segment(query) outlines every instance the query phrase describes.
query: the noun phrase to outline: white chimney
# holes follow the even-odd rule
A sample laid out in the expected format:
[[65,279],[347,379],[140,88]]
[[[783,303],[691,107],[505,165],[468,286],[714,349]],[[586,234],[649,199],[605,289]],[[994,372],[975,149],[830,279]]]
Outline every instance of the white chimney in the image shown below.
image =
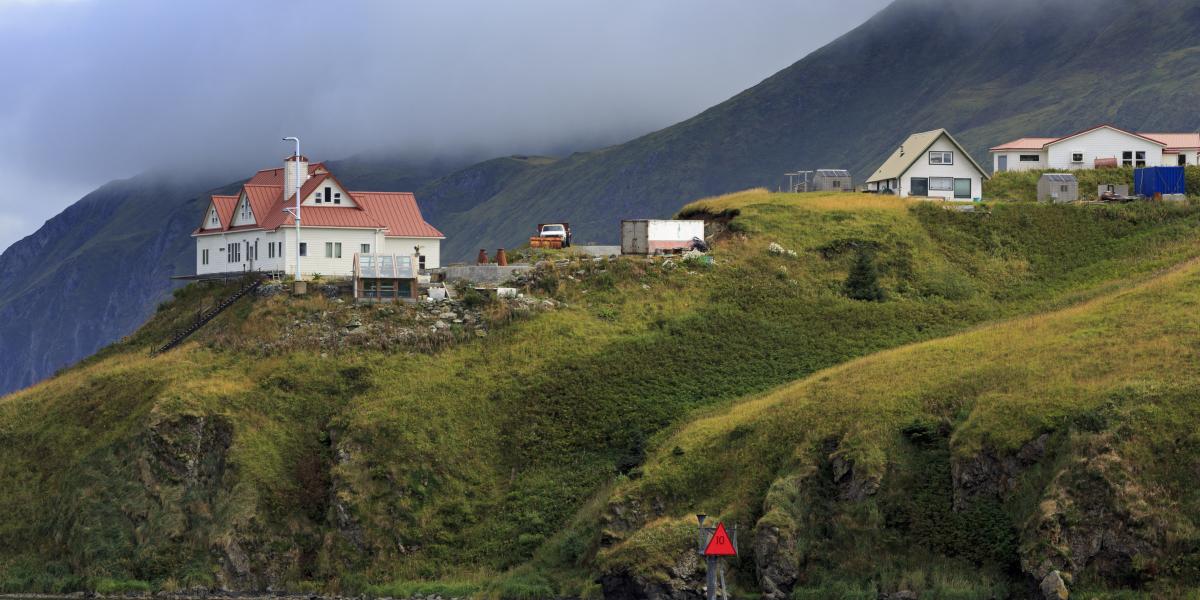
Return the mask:
[[299,172],[299,179],[301,187],[309,178],[308,169],[308,159],[303,156],[297,156],[293,155],[285,158],[284,179],[284,197],[290,200],[295,198],[296,190],[297,172]]

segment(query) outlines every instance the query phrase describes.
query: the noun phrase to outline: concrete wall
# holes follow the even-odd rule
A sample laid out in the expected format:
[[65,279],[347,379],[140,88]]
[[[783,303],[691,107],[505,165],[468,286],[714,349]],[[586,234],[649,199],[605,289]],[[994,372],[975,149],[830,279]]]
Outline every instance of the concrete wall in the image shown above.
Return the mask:
[[[1162,153],[1163,147],[1147,140],[1107,127],[1103,127],[1081,135],[1050,144],[1048,148],[1047,168],[1060,169],[1089,169],[1094,167],[1096,158],[1116,158],[1119,165],[1123,165],[1123,152],[1128,151],[1135,152],[1142,151],[1146,153],[1146,166],[1159,166],[1163,164]],[[1083,162],[1072,162],[1072,153],[1083,152]]]
[[499,284],[508,280],[515,274],[532,269],[530,264],[502,266],[496,265],[452,265],[445,268],[445,276],[447,281],[464,281],[485,284]]

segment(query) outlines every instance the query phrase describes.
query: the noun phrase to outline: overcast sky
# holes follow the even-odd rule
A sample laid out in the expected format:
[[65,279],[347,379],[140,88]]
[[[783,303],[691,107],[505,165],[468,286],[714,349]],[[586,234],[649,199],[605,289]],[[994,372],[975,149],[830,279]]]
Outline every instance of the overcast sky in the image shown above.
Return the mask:
[[476,0],[348,1],[0,0],[0,45],[5,83],[0,89],[0,178],[8,184],[0,199],[0,252],[99,184],[154,168],[182,169],[186,163],[243,175],[276,163],[289,151],[279,138],[298,134],[310,159],[334,159],[364,151],[393,150],[421,155],[473,153],[499,155],[617,142],[682,120],[751,86],[864,21],[890,0]]

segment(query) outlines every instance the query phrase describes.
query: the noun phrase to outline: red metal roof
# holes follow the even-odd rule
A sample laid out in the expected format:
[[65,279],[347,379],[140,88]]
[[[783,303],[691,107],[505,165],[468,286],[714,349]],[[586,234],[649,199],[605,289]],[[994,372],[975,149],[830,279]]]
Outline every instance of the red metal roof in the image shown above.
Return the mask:
[[1142,136],[1158,141],[1166,145],[1168,150],[1175,150],[1200,148],[1200,133],[1143,133]]
[[[388,237],[444,238],[443,234],[423,219],[414,195],[407,192],[347,192],[356,206],[303,206],[302,211],[302,227],[325,227],[382,229]],[[293,216],[283,210],[294,205],[293,198],[283,198],[283,168],[260,170],[242,186],[242,192],[248,199],[258,225],[231,226],[234,212],[240,196],[212,196],[213,202],[217,207],[222,227],[207,230],[202,227],[193,233],[200,234],[255,229],[274,230],[286,226],[294,226]],[[301,187],[301,196],[306,197],[327,180],[335,181],[342,190],[346,189],[322,163],[309,164],[309,177]]]
[[231,222],[234,209],[238,200],[238,196],[224,196],[212,195],[210,207],[215,206],[217,210],[218,217],[220,221],[220,226],[215,228],[209,228],[207,220],[208,214],[208,210],[206,210],[201,224],[194,232],[199,232],[207,230],[212,231],[221,230],[225,230]]
[[384,223],[386,227],[385,235],[389,237],[412,237],[445,238],[443,234],[423,219],[414,195],[409,192],[357,192],[349,192],[358,205]]
[[990,151],[1019,150],[1041,150],[1048,143],[1056,141],[1060,138],[1027,137],[1018,139],[1001,145],[990,148]]

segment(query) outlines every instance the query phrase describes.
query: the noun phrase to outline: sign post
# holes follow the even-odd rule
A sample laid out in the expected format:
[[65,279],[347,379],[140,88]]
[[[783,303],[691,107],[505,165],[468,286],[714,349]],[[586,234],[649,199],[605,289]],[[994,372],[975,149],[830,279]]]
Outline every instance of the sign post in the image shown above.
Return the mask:
[[697,550],[706,559],[706,594],[707,600],[716,600],[717,596],[718,578],[723,599],[728,600],[728,591],[725,580],[723,563],[720,559],[730,556],[737,556],[737,529],[735,524],[733,530],[734,535],[730,536],[722,522],[717,522],[715,527],[705,527],[706,514],[697,514],[698,527]]

